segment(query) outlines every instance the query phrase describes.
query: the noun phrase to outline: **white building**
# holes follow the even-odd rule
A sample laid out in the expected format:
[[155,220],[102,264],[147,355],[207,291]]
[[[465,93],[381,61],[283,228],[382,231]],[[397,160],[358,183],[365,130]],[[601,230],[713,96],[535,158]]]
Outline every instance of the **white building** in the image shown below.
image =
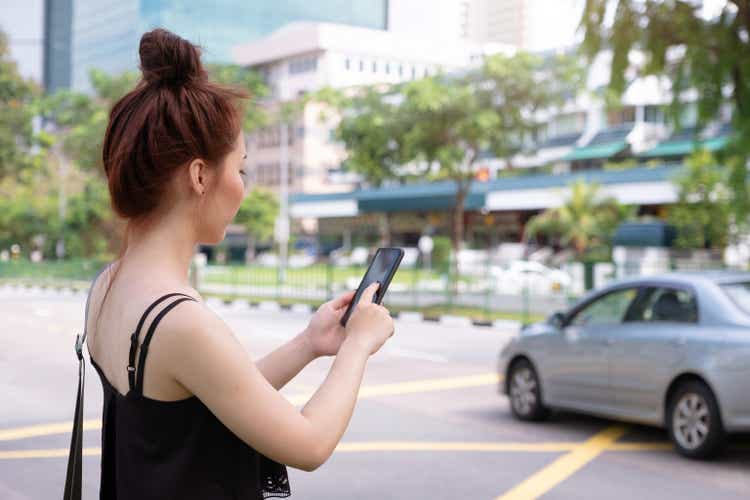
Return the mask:
[[[234,61],[260,71],[271,90],[267,105],[272,108],[282,102],[325,87],[346,88],[379,83],[397,83],[421,78],[438,72],[461,69],[481,60],[485,50],[482,46],[461,40],[443,41],[380,30],[325,23],[290,23],[265,38],[235,47],[233,51]],[[342,176],[339,169],[345,155],[343,147],[334,140],[332,134],[338,123],[338,115],[329,112],[323,120],[320,113],[326,110],[320,103],[309,103],[289,135],[290,190],[294,192],[332,192],[352,189],[351,177]],[[256,184],[278,187],[280,176],[279,130],[266,128],[253,135],[248,146],[249,166]]]

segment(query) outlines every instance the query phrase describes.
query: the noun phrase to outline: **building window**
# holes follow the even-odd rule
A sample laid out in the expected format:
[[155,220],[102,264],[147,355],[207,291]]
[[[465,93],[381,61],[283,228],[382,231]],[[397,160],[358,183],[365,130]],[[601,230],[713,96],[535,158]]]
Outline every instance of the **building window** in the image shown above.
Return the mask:
[[645,105],[644,108],[644,121],[650,123],[664,123],[664,113],[661,107],[656,105]]
[[386,74],[390,74],[390,63],[386,62],[385,65],[384,69]]
[[398,69],[398,73],[399,77],[403,77],[403,64],[399,64]]
[[362,72],[364,71],[364,62],[365,61],[361,60],[359,62],[359,71]]
[[314,57],[308,57],[292,60],[289,64],[289,74],[296,74],[314,71],[317,69],[317,58],[313,56]]
[[350,58],[346,57],[348,58],[345,58],[344,67],[345,65],[345,70],[349,71],[351,65]]
[[377,61],[373,61],[372,64],[372,71],[373,73],[377,73]]
[[608,125],[613,126],[635,122],[635,106],[626,106],[618,110],[615,110],[608,112],[608,120],[607,118]]
[[411,68],[411,79],[415,79],[416,77],[416,68],[417,67],[413,66]]

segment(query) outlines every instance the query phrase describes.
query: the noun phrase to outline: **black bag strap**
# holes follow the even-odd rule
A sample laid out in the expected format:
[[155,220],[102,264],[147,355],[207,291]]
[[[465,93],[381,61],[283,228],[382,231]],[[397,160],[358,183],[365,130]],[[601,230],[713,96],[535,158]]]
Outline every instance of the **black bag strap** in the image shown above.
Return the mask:
[[93,279],[89,288],[85,308],[85,316],[83,328],[83,333],[76,336],[75,351],[79,361],[79,375],[77,395],[73,425],[64,491],[63,500],[80,500],[82,493],[82,438],[85,371],[85,361],[83,355],[83,349],[87,333],[86,328],[88,317],[88,308],[94,284],[99,276],[109,265],[109,263],[100,269]]

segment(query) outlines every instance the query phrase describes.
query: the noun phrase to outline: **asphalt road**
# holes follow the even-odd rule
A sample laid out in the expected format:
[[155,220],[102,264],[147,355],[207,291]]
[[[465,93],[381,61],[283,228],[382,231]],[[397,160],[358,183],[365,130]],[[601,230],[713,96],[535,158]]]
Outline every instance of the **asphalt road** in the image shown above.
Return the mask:
[[[352,422],[336,452],[327,463],[312,473],[289,469],[293,499],[484,499],[499,498],[592,499],[729,499],[750,498],[750,438],[733,436],[728,453],[718,461],[702,462],[683,460],[670,449],[663,431],[570,414],[556,414],[543,424],[524,424],[511,419],[507,400],[496,392],[495,358],[501,346],[512,332],[488,328],[397,321],[396,334],[370,361]],[[61,498],[77,375],[77,363],[71,345],[83,321],[83,295],[65,295],[0,288],[0,452],[0,498],[6,500]],[[253,357],[260,357],[301,330],[309,318],[307,314],[269,311],[211,304],[228,323]],[[83,438],[88,454],[84,460],[84,498],[97,498],[100,434],[97,425],[101,410],[101,385],[90,363],[87,367],[85,418],[91,423]],[[281,392],[299,406],[324,378],[331,359],[319,359],[305,370]]]

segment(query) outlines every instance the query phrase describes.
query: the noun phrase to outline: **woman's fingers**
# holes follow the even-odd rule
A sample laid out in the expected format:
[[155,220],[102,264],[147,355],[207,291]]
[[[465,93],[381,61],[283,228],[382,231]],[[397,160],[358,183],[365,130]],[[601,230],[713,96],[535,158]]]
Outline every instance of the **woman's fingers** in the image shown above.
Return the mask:
[[335,309],[340,309],[347,306],[352,300],[356,292],[357,291],[353,290],[343,294],[338,297],[334,298],[331,302],[331,306]]
[[373,282],[366,288],[361,297],[359,302],[369,303],[373,303],[373,297],[378,288],[379,288],[380,284],[379,282]]

